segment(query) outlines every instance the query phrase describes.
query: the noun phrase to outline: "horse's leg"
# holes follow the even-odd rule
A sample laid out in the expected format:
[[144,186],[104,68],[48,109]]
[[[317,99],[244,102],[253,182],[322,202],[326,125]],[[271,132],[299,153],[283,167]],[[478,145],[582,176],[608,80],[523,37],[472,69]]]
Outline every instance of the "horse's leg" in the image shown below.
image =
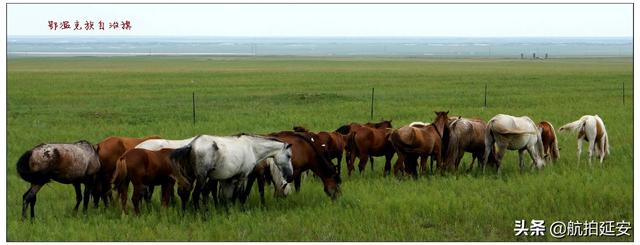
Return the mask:
[[133,184],[132,203],[134,207],[134,212],[136,215],[140,215],[140,204],[145,186],[140,183],[136,183],[134,182]]
[[599,150],[600,162],[602,164],[604,159],[605,153],[605,144],[604,146],[605,139],[603,136],[598,143],[599,143],[598,146]]
[[400,170],[401,171],[404,167],[405,155],[399,151],[397,153],[398,156],[395,163],[393,172],[394,176],[399,177]]
[[358,167],[359,169],[359,173],[362,174],[365,169],[367,162],[369,158],[366,154],[362,154],[361,152],[361,155],[359,157],[359,163]]
[[74,208],[74,212],[77,212],[79,206],[82,200],[81,183],[73,183],[74,189],[75,189],[76,199],[76,204]]
[[102,193],[104,188],[102,183],[99,179],[97,182],[96,180],[96,184],[92,193],[93,196],[94,208],[98,208],[101,194]]
[[[434,164],[434,159],[432,155],[428,155],[430,163],[430,173],[431,175],[435,174],[434,166],[433,162]],[[436,168],[438,168],[437,164],[436,163]]]
[[167,209],[169,205],[169,204],[173,199],[174,188],[175,184],[175,180],[171,178],[170,177],[166,186],[165,190],[163,190],[163,196],[165,204],[164,205]]
[[[506,152],[506,146],[497,145],[496,154],[495,153],[497,162],[496,165],[496,171],[499,176],[501,172],[501,162]],[[484,169],[483,167],[483,171],[484,173]]]
[[242,194],[239,199],[240,199],[240,203],[243,207],[250,193],[254,182],[258,178],[257,174],[258,175],[256,171],[255,171],[250,174],[249,174],[247,178],[247,182],[244,190]]
[[206,180],[201,180],[199,179],[197,180],[192,193],[192,203],[195,210],[198,210],[200,206],[200,198],[203,191],[203,185],[207,184],[206,183],[202,183]]
[[88,207],[89,201],[93,187],[93,183],[90,182],[90,181],[84,183],[85,187],[84,193],[83,208],[83,213],[86,213]]
[[[264,195],[265,180],[264,175],[260,175],[257,180],[258,184],[258,188],[260,196],[260,199],[262,206],[265,206],[266,204],[265,200]],[[273,185],[274,188],[277,188],[275,182]]]
[[35,217],[35,210],[36,196],[37,192],[41,189],[42,185],[35,184],[31,184],[30,188],[24,193],[23,198],[22,220],[24,221],[26,218],[26,210],[30,205],[30,211],[31,219],[32,221]]
[[301,181],[301,172],[297,171],[297,175],[295,171],[293,176],[294,180],[294,185],[296,192],[298,192],[300,191]]
[[129,180],[125,180],[125,181],[118,186],[117,185],[118,193],[118,194],[120,197],[121,202],[121,206],[123,213],[127,214],[127,200],[128,192]]
[[387,176],[390,172],[391,166],[391,160],[393,156],[393,151],[386,153],[385,156],[385,166],[383,172],[383,176]]
[[152,196],[155,188],[156,187],[152,185],[150,186],[146,186],[145,191],[144,199],[147,204],[150,204],[151,202]]
[[186,211],[187,201],[188,203],[190,193],[191,191],[191,186],[185,187],[179,186],[178,189],[178,194],[181,200],[181,204],[183,212]]
[[348,176],[350,177],[352,172],[354,169],[354,164],[356,156],[358,153],[354,152],[350,152],[352,153],[348,154],[347,164],[348,172]]
[[373,156],[369,156],[369,159],[371,163],[371,170],[373,174],[374,171],[374,160]]
[[470,164],[468,170],[467,168],[467,172],[469,172],[473,169],[474,161],[475,163],[476,159],[480,159],[474,154],[472,154],[472,162]]
[[582,150],[582,146],[583,140],[582,138],[578,138],[577,143],[578,144],[577,149],[577,161],[579,166],[581,154]]
[[524,149],[520,149],[519,151],[518,149],[519,160],[519,164],[520,172],[522,173],[524,170],[524,159],[523,157]]
[[590,140],[589,143],[589,154],[588,159],[589,159],[588,161],[591,166],[592,157],[594,152],[595,144],[594,140]]
[[428,175],[427,174],[426,164],[428,156],[420,156],[420,174],[424,176]]

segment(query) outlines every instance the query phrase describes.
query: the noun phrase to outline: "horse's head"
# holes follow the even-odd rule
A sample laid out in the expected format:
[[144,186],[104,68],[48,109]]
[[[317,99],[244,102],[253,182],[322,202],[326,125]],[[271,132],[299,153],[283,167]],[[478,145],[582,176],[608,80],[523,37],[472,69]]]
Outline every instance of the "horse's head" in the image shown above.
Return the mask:
[[273,157],[275,163],[282,173],[283,177],[285,178],[287,182],[292,182],[293,180],[293,169],[291,161],[292,151],[291,152],[292,145],[287,143],[284,143],[284,145],[282,149]]
[[334,202],[341,193],[341,179],[340,174],[337,172],[334,174],[329,178],[324,178],[323,181],[324,187],[324,191]]
[[433,123],[432,123],[436,128],[436,129],[441,138],[442,137],[444,136],[444,130],[449,120],[449,119],[448,115],[449,111],[444,112],[442,111],[434,111],[434,112],[436,115],[436,117]]

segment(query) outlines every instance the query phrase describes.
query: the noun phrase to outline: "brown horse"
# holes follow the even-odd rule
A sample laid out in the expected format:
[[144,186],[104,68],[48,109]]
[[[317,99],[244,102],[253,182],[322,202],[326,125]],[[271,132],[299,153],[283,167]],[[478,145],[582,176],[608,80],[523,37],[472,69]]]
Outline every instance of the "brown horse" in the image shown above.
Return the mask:
[[[341,169],[341,163],[346,143],[346,136],[336,131],[330,132],[321,131],[316,134],[317,138],[317,142],[321,147],[326,158],[330,161],[337,159],[336,166],[340,175]],[[294,127],[294,132],[309,132],[306,128],[298,126]]]
[[550,122],[546,121],[542,121],[537,125],[541,130],[541,136],[543,143],[543,147],[545,156],[545,160],[551,160],[555,162],[559,157],[559,150],[557,141],[554,128]]
[[111,183],[116,186],[121,200],[123,213],[127,213],[127,194],[130,181],[133,185],[132,201],[136,215],[140,215],[140,201],[146,186],[150,186],[161,185],[162,195],[161,202],[163,207],[168,207],[170,197],[173,193],[173,187],[176,181],[172,176],[172,168],[169,156],[175,150],[166,148],[156,151],[152,151],[134,148],[129,150],[122,155],[117,162],[116,167]]
[[404,126],[398,129],[393,130],[390,135],[390,141],[398,154],[398,158],[394,167],[394,175],[398,176],[401,166],[404,165],[405,172],[411,174],[416,180],[418,176],[417,167],[417,158],[420,157],[425,161],[427,156],[435,156],[438,167],[442,171],[443,164],[442,157],[442,152],[443,146],[442,142],[445,128],[448,120],[448,111],[446,112],[436,112],[436,118],[434,122],[422,128],[418,128],[409,126]]
[[24,153],[18,160],[16,168],[20,177],[31,184],[29,190],[23,194],[22,220],[26,219],[26,209],[30,206],[31,219],[35,218],[35,212],[36,194],[45,184],[52,180],[65,184],[73,184],[76,194],[76,204],[74,209],[76,212],[83,197],[81,190],[81,184],[85,184],[83,210],[86,212],[91,192],[97,199],[97,192],[93,191],[96,179],[96,175],[100,167],[100,162],[96,150],[89,142],[83,140],[72,144],[41,144]]
[[[118,160],[127,150],[135,148],[135,146],[149,139],[159,139],[159,136],[151,136],[143,138],[135,138],[125,137],[111,136],[98,143],[96,146],[101,164],[101,167],[96,178],[98,182],[96,188],[100,196],[103,200],[105,206],[108,206],[108,201],[112,200],[111,189],[111,181],[113,177],[113,174],[116,168],[116,163]],[[99,198],[93,200],[97,204]]]
[[340,193],[341,178],[340,177],[332,163],[324,157],[320,148],[311,140],[312,138],[311,134],[288,131],[281,131],[283,132],[272,133],[268,135],[275,137],[292,145],[292,156],[291,160],[293,167],[293,172],[294,186],[297,192],[300,192],[301,178],[301,174],[309,169],[316,174],[323,182],[325,193],[334,201]]
[[392,145],[388,140],[388,135],[392,129],[391,121],[384,121],[374,124],[369,123],[364,125],[357,125],[351,124],[351,128],[347,137],[345,148],[347,152],[347,159],[348,175],[351,176],[353,169],[356,156],[359,160],[358,168],[360,173],[362,174],[366,166],[368,160],[371,159],[373,172],[373,156],[385,156],[385,164],[384,175],[388,174],[390,170],[391,160],[395,152]]
[[[456,118],[448,122],[448,127],[445,127],[445,139],[446,151],[444,160],[446,168],[455,167],[455,171],[456,171],[465,152],[472,153],[472,160],[467,171],[471,171],[476,160],[481,161],[484,159],[485,143],[484,141],[485,137],[486,122],[480,119]],[[496,161],[492,150],[490,153],[490,163],[495,163]]]

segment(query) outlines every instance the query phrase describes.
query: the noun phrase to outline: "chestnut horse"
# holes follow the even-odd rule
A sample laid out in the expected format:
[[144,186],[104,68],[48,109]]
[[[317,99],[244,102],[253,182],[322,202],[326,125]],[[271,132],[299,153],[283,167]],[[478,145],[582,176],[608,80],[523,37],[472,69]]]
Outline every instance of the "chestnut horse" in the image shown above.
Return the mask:
[[421,157],[422,161],[426,161],[426,157],[431,156],[435,156],[437,165],[439,169],[443,170],[442,152],[443,146],[442,141],[445,129],[448,119],[448,111],[446,112],[435,112],[436,116],[434,122],[421,128],[412,127],[408,125],[392,131],[390,135],[390,141],[398,154],[398,158],[394,167],[394,175],[398,176],[399,171],[401,166],[404,165],[405,172],[410,173],[415,180],[418,177],[417,166],[417,158]]
[[312,142],[310,134],[290,131],[281,131],[283,132],[271,133],[269,136],[275,137],[292,145],[292,157],[291,161],[293,166],[293,175],[294,185],[296,192],[300,192],[301,178],[301,174],[309,169],[322,180],[324,187],[324,191],[332,200],[336,200],[340,192],[341,179],[336,169],[331,162],[324,157],[320,148],[313,142]]
[[[336,131],[330,132],[321,131],[316,134],[317,142],[320,146],[326,158],[330,161],[337,159],[336,165],[339,175],[341,172],[341,163],[346,143],[346,136]],[[297,126],[293,128],[295,132],[309,132],[309,130],[303,127]]]
[[26,209],[30,206],[31,219],[34,220],[35,214],[36,194],[44,185],[52,180],[65,184],[73,184],[76,194],[76,204],[74,210],[76,212],[83,197],[81,190],[81,184],[85,184],[83,210],[86,212],[91,192],[96,199],[98,193],[92,190],[96,181],[96,175],[100,167],[100,162],[95,149],[89,142],[83,140],[72,144],[41,144],[24,153],[18,160],[16,168],[20,177],[31,184],[29,190],[23,194],[22,220],[26,219]]
[[391,160],[395,152],[392,145],[388,140],[388,135],[392,129],[391,121],[384,121],[374,124],[369,123],[364,125],[357,125],[351,124],[351,129],[348,134],[346,143],[348,175],[351,176],[351,174],[354,169],[355,158],[358,157],[359,161],[358,165],[359,171],[362,174],[366,166],[368,158],[371,158],[373,172],[373,156],[385,156],[385,164],[384,173],[385,175],[389,173],[391,164]]
[[555,132],[553,125],[547,121],[542,121],[537,125],[541,130],[541,135],[545,157],[545,160],[550,160],[554,162],[559,158],[559,150]]
[[161,185],[162,195],[161,202],[163,207],[168,207],[169,200],[173,192],[173,188],[175,181],[172,176],[172,168],[169,156],[175,149],[164,148],[157,151],[136,148],[129,150],[122,155],[117,162],[116,167],[111,183],[116,186],[121,200],[123,213],[127,214],[127,195],[130,181],[133,185],[132,201],[136,215],[140,215],[140,201],[146,186],[150,186]]
[[[97,150],[101,164],[101,166],[97,176],[97,184],[96,189],[98,193],[103,200],[105,207],[108,206],[108,201],[112,200],[111,189],[111,181],[113,177],[113,174],[116,168],[116,163],[118,160],[127,150],[135,148],[139,144],[149,139],[159,139],[159,136],[151,136],[143,138],[134,138],[126,137],[110,136],[105,139],[96,145]],[[97,206],[99,198],[93,199]]]

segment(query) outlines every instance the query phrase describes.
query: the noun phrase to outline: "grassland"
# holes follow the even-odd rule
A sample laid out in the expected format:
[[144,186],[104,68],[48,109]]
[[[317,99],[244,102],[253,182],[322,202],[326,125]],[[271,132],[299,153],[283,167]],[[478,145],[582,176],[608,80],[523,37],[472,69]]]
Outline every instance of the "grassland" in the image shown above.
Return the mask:
[[[549,224],[556,220],[596,220],[633,221],[633,150],[632,59],[554,59],[541,61],[521,60],[477,59],[285,58],[136,57],[119,58],[13,58],[8,60],[7,98],[7,241],[274,241],[482,241],[557,240],[551,237],[514,237],[514,219],[544,219]],[[207,216],[191,213],[182,216],[177,206],[161,211],[157,194],[151,206],[145,206],[142,217],[122,216],[118,209],[90,208],[87,215],[73,214],[73,190],[72,186],[50,183],[39,192],[34,223],[20,221],[21,197],[29,185],[17,176],[15,166],[18,157],[26,150],[41,142],[69,142],[85,139],[95,143],[110,135],[139,136],[158,134],[170,139],[180,139],[203,133],[223,135],[241,132],[265,133],[289,129],[294,125],[303,125],[313,130],[332,130],[348,122],[364,122],[369,120],[370,91],[374,86],[376,97],[374,119],[392,119],[396,127],[415,121],[432,121],[434,110],[451,110],[450,114],[487,119],[498,113],[529,116],[536,121],[546,120],[555,124],[556,128],[585,114],[598,114],[604,119],[610,137],[611,155],[603,165],[576,165],[576,141],[573,135],[560,134],[561,160],[541,171],[518,173],[516,152],[507,152],[502,175],[476,172],[423,177],[417,181],[401,181],[381,176],[383,158],[377,158],[374,173],[368,167],[363,175],[343,176],[343,194],[335,203],[325,196],[320,182],[312,178],[304,179],[301,192],[280,201],[267,195],[267,208],[260,208],[256,192],[251,195],[247,211],[234,207],[227,212],[217,211]],[[616,238],[598,237],[562,239],[611,241],[633,240],[633,236]],[[191,115],[191,94],[194,90],[197,103],[197,122],[193,126]],[[488,87],[488,108],[482,109],[485,83]],[[626,84],[626,105],[622,104],[622,82]]]

